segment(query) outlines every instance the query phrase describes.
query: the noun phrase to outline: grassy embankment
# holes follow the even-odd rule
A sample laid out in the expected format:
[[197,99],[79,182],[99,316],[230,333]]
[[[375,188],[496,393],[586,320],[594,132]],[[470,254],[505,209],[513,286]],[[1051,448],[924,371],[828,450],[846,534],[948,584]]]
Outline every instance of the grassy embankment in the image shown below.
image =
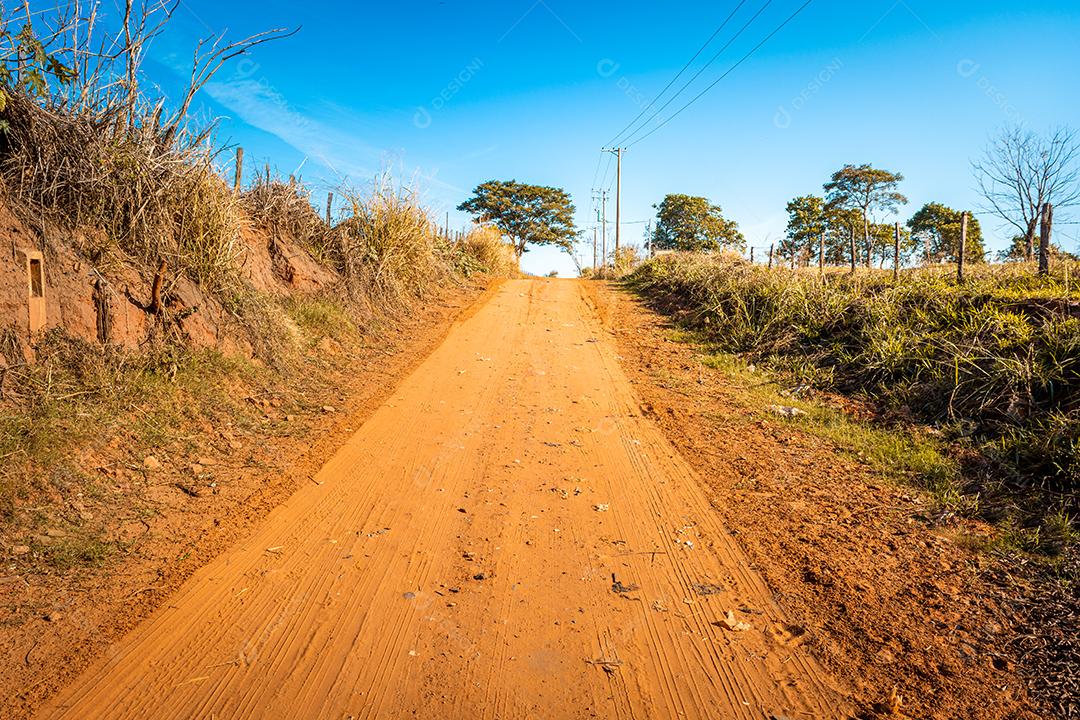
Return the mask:
[[[517,270],[511,253],[491,228],[477,228],[461,242],[447,241],[413,192],[382,178],[368,192],[338,191],[345,207],[329,225],[311,203],[308,190],[299,182],[261,178],[237,194],[223,179],[208,132],[193,133],[161,122],[161,105],[139,96],[128,121],[120,120],[126,108],[105,89],[91,88],[82,102],[72,103],[73,92],[32,98],[16,86],[5,91],[0,167],[5,203],[39,239],[48,258],[62,245],[102,279],[134,276],[146,282],[161,279],[161,304],[147,310],[151,332],[137,348],[89,342],[55,329],[32,341],[36,360],[26,364],[15,326],[0,327],[0,529],[5,555],[42,559],[60,569],[102,562],[117,549],[99,519],[81,509],[103,491],[93,462],[141,464],[143,456],[170,442],[182,444],[211,428],[255,426],[263,414],[252,398],[282,397],[295,413],[307,410],[354,348],[378,343],[378,330],[475,273],[507,274]],[[323,264],[331,281],[316,292],[290,293],[259,288],[243,271],[243,233],[255,230],[307,252]],[[179,279],[189,281],[229,319],[228,331],[251,355],[193,346],[184,332],[183,318],[203,308],[184,308],[172,295]],[[22,544],[38,530],[63,527],[63,536],[26,551]],[[342,349],[333,363],[312,350],[328,337]]]
[[[1077,490],[1080,483],[1080,295],[1069,283],[1078,268],[1058,266],[1050,277],[1037,277],[1030,266],[976,266],[966,284],[957,285],[953,271],[944,268],[906,271],[896,283],[888,272],[831,273],[823,280],[816,271],[770,270],[725,258],[696,255],[667,255],[646,262],[626,278],[627,284],[676,317],[680,327],[708,346],[708,362],[744,379],[763,402],[795,406],[807,412],[789,420],[829,438],[876,466],[932,491],[944,513],[956,513],[992,521],[1004,530],[1000,537],[1006,545],[1055,556],[1076,539]],[[801,386],[852,397],[872,408],[873,419],[865,423],[825,404],[799,401]],[[765,371],[776,384],[761,381]]]

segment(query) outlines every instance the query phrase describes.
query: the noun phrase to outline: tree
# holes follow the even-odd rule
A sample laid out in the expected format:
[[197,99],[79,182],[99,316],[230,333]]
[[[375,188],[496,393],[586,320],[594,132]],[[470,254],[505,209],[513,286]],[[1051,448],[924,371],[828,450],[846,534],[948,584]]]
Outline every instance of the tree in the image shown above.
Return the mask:
[[[940,203],[930,202],[923,206],[907,223],[922,255],[928,262],[935,263],[944,261],[956,262],[960,241],[962,222],[962,213]],[[980,224],[970,212],[965,254],[965,261],[969,263],[981,263],[986,258]]]
[[[1008,248],[998,252],[997,259],[1002,262],[1021,262],[1026,260],[1026,244],[1027,240],[1025,235],[1021,234],[1013,237]],[[1075,254],[1064,251],[1059,245],[1051,242],[1050,249],[1050,256],[1051,260],[1078,260]]]
[[814,254],[826,228],[826,217],[823,197],[808,195],[794,198],[786,205],[789,218],[784,239],[780,243],[778,248],[782,257],[794,258],[805,251],[807,257]]
[[[869,228],[874,242],[874,258],[880,268],[891,267],[894,263],[896,227],[893,223],[872,223]],[[900,230],[900,242],[899,246],[901,267],[914,255],[918,248],[918,244],[908,229],[902,226]]]
[[652,235],[653,247],[661,250],[708,251],[724,249],[735,249],[742,250],[745,246],[745,238],[739,230],[736,222],[723,217],[720,206],[712,204],[705,198],[680,194],[668,194],[660,204],[653,207],[658,210],[656,227]]
[[979,190],[986,202],[986,208],[1024,236],[1024,259],[1031,260],[1034,256],[1034,249],[1042,205],[1052,203],[1057,211],[1080,204],[1080,140],[1074,130],[1064,127],[1056,129],[1045,137],[1019,127],[1004,129],[987,147],[982,158],[971,163]]
[[858,209],[862,219],[866,266],[870,268],[874,254],[874,241],[870,226],[871,222],[870,215],[876,211],[893,211],[900,205],[907,203],[907,198],[896,190],[903,178],[901,174],[875,168],[868,164],[858,166],[846,165],[832,175],[830,182],[824,185],[828,205],[833,208],[849,209]]
[[559,188],[518,183],[514,180],[506,181],[496,181],[492,180],[477,186],[471,198],[458,206],[458,210],[470,213],[475,218],[482,222],[490,222],[509,238],[519,259],[530,245],[553,245],[571,253],[577,233],[573,220],[575,209],[567,192]]
[[826,205],[825,209],[826,231],[826,262],[839,265],[847,263],[855,264],[855,236],[862,226],[862,215],[858,209],[847,209]]

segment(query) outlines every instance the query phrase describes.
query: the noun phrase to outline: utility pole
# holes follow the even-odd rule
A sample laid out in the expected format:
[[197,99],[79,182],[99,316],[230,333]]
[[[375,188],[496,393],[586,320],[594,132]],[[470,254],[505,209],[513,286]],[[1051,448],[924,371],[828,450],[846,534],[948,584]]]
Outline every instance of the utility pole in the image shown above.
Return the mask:
[[606,271],[608,259],[606,237],[606,209],[607,191],[603,190],[601,193],[601,205],[602,209],[601,213],[602,217],[601,225],[602,249],[602,259],[601,266]]
[[608,197],[608,193],[605,189],[598,191],[594,191],[593,199],[599,201],[599,205],[597,209],[597,215],[601,230],[601,250],[600,265],[601,269],[606,269],[608,260],[607,243],[606,202]]
[[598,248],[597,242],[599,226],[594,226],[593,231],[592,249],[593,251],[593,260],[592,267],[595,274],[598,258],[597,254]]
[[604,148],[605,151],[616,155],[617,161],[616,184],[616,208],[615,231],[615,240],[614,250],[616,258],[620,247],[621,229],[621,163],[622,155],[626,148],[620,147],[615,148]]

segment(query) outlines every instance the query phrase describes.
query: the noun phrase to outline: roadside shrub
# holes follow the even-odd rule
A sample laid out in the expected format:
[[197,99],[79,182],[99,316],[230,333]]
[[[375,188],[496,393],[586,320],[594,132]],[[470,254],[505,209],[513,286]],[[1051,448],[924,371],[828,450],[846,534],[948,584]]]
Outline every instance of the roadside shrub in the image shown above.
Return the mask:
[[125,127],[111,119],[89,113],[59,112],[17,91],[9,90],[6,105],[0,115],[7,126],[0,143],[0,171],[12,206],[29,225],[44,233],[43,221],[78,237],[77,231],[91,227],[103,232],[83,236],[81,251],[97,263],[132,258],[152,263],[161,259],[209,289],[216,290],[236,282],[235,264],[240,215],[235,198],[211,166],[212,152],[203,145],[164,144],[153,124]]
[[394,184],[390,176],[377,178],[368,194],[346,189],[343,194],[347,209],[346,217],[329,233],[325,247],[325,257],[341,272],[354,299],[367,302],[379,309],[394,311],[406,309],[413,301],[424,297],[437,285],[453,276],[452,250],[412,190]]

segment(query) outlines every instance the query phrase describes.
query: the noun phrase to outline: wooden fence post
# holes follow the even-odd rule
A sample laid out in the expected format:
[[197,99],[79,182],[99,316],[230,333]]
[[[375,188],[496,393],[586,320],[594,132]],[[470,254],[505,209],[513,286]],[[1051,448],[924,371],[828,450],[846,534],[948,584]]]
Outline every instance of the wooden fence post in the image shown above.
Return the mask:
[[774,251],[775,244],[771,244],[769,249],[768,264],[768,269],[772,269],[773,265]]
[[1049,275],[1049,261],[1053,214],[1053,206],[1049,203],[1045,203],[1042,208],[1040,220],[1039,270],[1040,275]]
[[894,281],[898,280],[899,276],[900,258],[900,244],[901,234],[899,221],[895,223],[894,244]]
[[957,258],[957,278],[960,283],[964,283],[964,272],[968,227],[968,214],[965,210],[961,216],[961,232]]
[[242,183],[242,178],[243,160],[244,152],[243,148],[238,146],[236,150],[235,161],[234,191],[238,193],[240,191]]
[[332,206],[334,195],[332,191],[328,193],[326,208],[326,223],[328,227],[331,225],[332,210]]
[[753,245],[750,248],[750,264],[754,264],[755,261],[754,254],[755,249]]

